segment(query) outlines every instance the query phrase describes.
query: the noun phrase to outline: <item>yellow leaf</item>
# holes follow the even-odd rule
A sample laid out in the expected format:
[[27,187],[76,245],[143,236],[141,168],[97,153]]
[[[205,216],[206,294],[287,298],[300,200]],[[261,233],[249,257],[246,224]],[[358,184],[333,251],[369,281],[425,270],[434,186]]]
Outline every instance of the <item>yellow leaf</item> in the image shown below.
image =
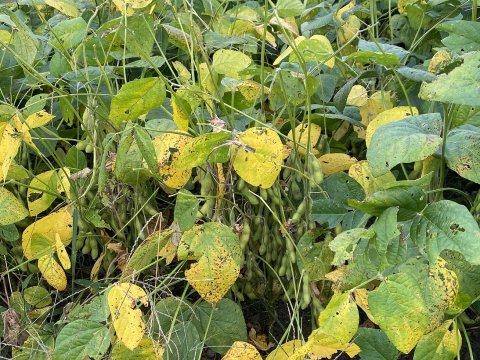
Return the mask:
[[428,71],[435,74],[439,72],[451,61],[451,57],[450,53],[446,50],[442,49],[434,54],[428,66]]
[[51,255],[45,255],[38,260],[38,268],[41,273],[46,280],[51,286],[60,291],[65,290],[67,283],[66,275],[62,268],[55,260]]
[[[267,356],[266,360],[287,360],[290,356],[294,354],[295,350],[301,347],[302,345],[302,341],[300,340],[291,340],[279,346],[274,350]],[[295,359],[291,359],[294,360],[303,360],[303,356],[300,356]]]
[[210,222],[202,225],[196,225],[191,229],[184,232],[182,237],[178,246],[177,256],[179,260],[196,260],[185,273],[187,279],[191,286],[209,303],[216,303],[221,300],[236,280],[240,272],[240,266],[243,260],[242,253],[238,237],[228,226],[215,222]]
[[71,241],[73,233],[73,219],[71,209],[65,207],[55,212],[51,213],[43,218],[34,222],[25,229],[22,235],[22,246],[25,257],[29,260],[34,258],[31,247],[32,239],[33,234],[41,234],[51,239],[55,239],[57,232],[64,246],[68,246]]
[[113,286],[108,293],[107,299],[115,331],[118,338],[128,349],[133,350],[138,346],[144,337],[145,329],[145,324],[142,318],[142,313],[140,309],[136,309],[137,301],[147,306],[148,302],[147,295],[144,290],[136,285],[128,283],[121,283]]
[[[280,64],[280,62],[286,58],[293,52],[293,49],[290,45],[285,51],[280,54],[274,62],[273,64],[274,66]],[[294,39],[294,41],[295,47],[296,47],[307,38],[303,37],[305,36],[298,36],[298,37]]]
[[35,176],[30,183],[27,193],[27,202],[30,216],[35,216],[49,208],[50,206],[57,197],[55,194],[57,193],[57,172],[54,170],[50,170]]
[[235,341],[231,347],[222,359],[223,360],[262,360],[262,357],[254,346],[248,343],[240,341]]
[[239,135],[238,139],[240,144],[236,149],[232,149],[232,156],[234,156],[233,166],[238,175],[245,181],[254,186],[259,186],[264,189],[269,188],[273,185],[281,170],[284,150],[283,145],[279,136],[274,130],[264,127],[257,127],[248,129]]
[[357,1],[353,0],[338,10],[336,14],[335,15],[338,20],[342,22],[344,21],[342,18],[342,14],[351,9],[355,6],[356,2]]
[[191,79],[191,74],[189,70],[180,62],[178,61],[174,61],[175,62],[172,62],[173,67],[174,67],[178,74],[178,77],[183,81],[187,81]]
[[58,193],[65,193],[65,194],[69,199],[71,198],[70,189],[71,185],[70,184],[70,179],[69,179],[71,174],[69,168],[64,167],[58,170],[57,189]]
[[73,0],[45,0],[45,4],[46,4],[56,9],[62,13],[68,16],[73,17],[78,17],[80,13],[78,9],[77,9]]
[[70,259],[63,243],[61,240],[60,236],[57,232],[55,235],[55,246],[57,255],[63,268],[66,270],[70,269],[71,265]]
[[174,241],[173,237],[169,237],[171,238],[168,238],[167,242],[159,251],[157,256],[165,258],[165,261],[167,265],[171,264],[173,261],[176,255],[177,250],[177,246],[174,242]]
[[186,135],[171,133],[163,133],[154,139],[153,140],[153,145],[155,149],[159,168],[159,173],[161,181],[167,186],[174,189],[180,189],[187,183],[191,176],[192,170],[188,168],[184,169],[178,168],[175,164],[176,159],[178,158],[179,152],[192,138]]
[[[364,105],[359,108],[362,120],[362,123],[366,128],[370,122],[381,112],[385,110],[389,109],[393,107],[393,103],[389,92],[381,92],[381,91],[373,94],[367,101]],[[364,128],[355,127],[355,131],[356,131],[359,138],[365,139],[365,135],[366,131]]]
[[43,110],[38,112],[37,112],[28,116],[23,127],[24,131],[28,131],[30,129],[37,128],[45,125],[46,124],[56,116],[50,114]]
[[306,154],[306,150],[308,142],[309,136],[310,134],[310,151],[315,153],[316,152],[318,153],[314,147],[318,142],[320,138],[322,130],[320,126],[311,122],[310,131],[309,135],[309,128],[308,124],[302,124],[298,125],[295,129],[295,133],[291,130],[289,131],[288,136],[289,140],[288,145],[293,147],[295,143],[302,145],[298,147],[298,153],[303,156],[307,155]]
[[360,19],[356,16],[355,15],[351,15],[348,19],[341,27],[338,32],[338,39],[340,44],[344,44],[356,37],[361,27],[361,23]]
[[4,47],[3,46],[3,44],[8,45],[9,45],[12,39],[13,39],[12,35],[9,31],[5,30],[0,30],[0,48]]
[[17,154],[21,143],[21,136],[16,132],[14,127],[9,123],[3,122],[5,123],[0,123],[0,131],[1,135],[0,140],[0,180],[3,181],[6,179],[10,166],[13,160]]
[[275,37],[272,33],[265,29],[263,25],[257,25],[259,26],[255,26],[255,31],[256,31],[258,35],[257,38],[262,39],[265,33],[265,39],[272,47],[276,48],[276,46],[277,46]]
[[359,288],[354,291],[354,293],[355,301],[360,308],[365,312],[367,316],[371,321],[375,323],[375,321],[371,312],[369,308],[368,301],[368,291],[364,288]]
[[387,184],[397,181],[395,177],[390,171],[378,177],[374,177],[371,173],[369,168],[368,161],[362,160],[352,165],[349,169],[349,176],[353,178],[361,185],[365,192],[367,196],[372,194],[377,191],[385,189]]
[[134,14],[135,9],[141,9],[149,5],[152,1],[153,0],[113,0],[114,4],[121,13],[127,16],[130,16]]
[[430,267],[430,272],[429,276],[432,282],[432,286],[437,290],[438,294],[437,299],[442,299],[442,303],[445,308],[445,310],[450,307],[454,304],[458,294],[459,288],[459,281],[457,276],[455,272],[447,268],[447,261],[438,256],[434,265]]
[[341,153],[331,153],[329,154],[325,154],[319,157],[320,162],[322,167],[322,170],[325,176],[329,176],[339,172],[349,170],[350,167],[357,162],[356,158],[352,157],[347,154]]
[[116,343],[113,347],[111,355],[110,360],[132,360],[136,359],[149,360],[162,360],[162,357],[164,350],[160,344],[160,343],[146,336],[144,336],[141,341],[135,349],[131,350],[126,347],[120,342]]
[[390,109],[384,111],[378,114],[368,125],[366,131],[366,138],[365,136],[366,146],[368,147],[375,131],[380,127],[385,124],[401,120],[410,116],[418,115],[418,110],[414,107],[405,106],[401,106]]
[[354,106],[361,107],[367,104],[368,98],[368,94],[366,89],[361,85],[354,85],[351,90],[347,98],[347,100],[346,104],[349,105]]
[[186,131],[188,130],[189,120],[189,114],[178,104],[176,99],[175,96],[172,96],[171,101],[172,112],[174,121],[180,131]]

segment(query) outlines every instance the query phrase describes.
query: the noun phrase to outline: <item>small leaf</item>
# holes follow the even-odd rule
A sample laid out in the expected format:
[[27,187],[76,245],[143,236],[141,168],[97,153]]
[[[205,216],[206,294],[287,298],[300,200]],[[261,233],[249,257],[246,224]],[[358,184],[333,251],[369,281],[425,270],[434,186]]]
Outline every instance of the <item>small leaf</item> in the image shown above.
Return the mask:
[[174,133],[163,133],[152,141],[155,149],[158,165],[160,178],[163,183],[169,187],[175,189],[180,189],[187,183],[191,176],[192,171],[190,168],[182,169],[178,167],[176,163],[180,153],[182,150],[191,140],[190,136]]
[[358,242],[362,239],[370,239],[376,234],[373,230],[361,228],[354,228],[342,232],[338,235],[329,243],[329,247],[335,254],[332,265],[338,266],[349,260],[353,259],[353,254]]
[[4,181],[7,177],[8,172],[13,160],[17,154],[22,140],[19,134],[15,130],[15,128],[9,123],[5,122],[0,124],[0,135],[1,133],[0,142],[0,180]]
[[235,341],[231,347],[222,359],[223,360],[262,360],[262,357],[254,346],[248,343],[240,341]]
[[237,279],[240,271],[240,265],[242,261],[242,253],[238,237],[228,226],[215,222],[195,226],[184,233],[179,244],[177,256],[179,260],[196,260],[185,273],[187,279],[190,284],[204,299],[210,303],[217,303],[226,293]]
[[256,127],[248,129],[239,135],[240,146],[232,149],[233,166],[238,175],[249,184],[266,189],[272,187],[280,172],[283,159],[283,145],[278,134],[274,130],[264,127]]
[[110,345],[110,337],[108,327],[95,321],[81,319],[70,322],[65,325],[58,334],[55,343],[55,348],[53,356],[53,360],[82,360],[86,358],[94,358],[101,357],[108,349]]
[[0,189],[0,226],[12,224],[22,220],[28,216],[28,211],[20,200],[12,193],[2,186]]
[[40,127],[45,125],[52,120],[55,116],[43,110],[40,111],[32,114],[28,116],[25,122],[24,127],[24,131],[27,131],[31,129]]
[[147,295],[144,290],[136,285],[128,283],[121,283],[113,286],[108,293],[108,302],[112,319],[116,334],[119,339],[128,349],[133,350],[139,345],[143,338],[145,331],[145,324],[142,318],[142,313],[140,309],[136,308],[137,301],[147,306],[148,302]]
[[57,192],[57,182],[58,178],[56,170],[50,170],[35,176],[31,181],[27,193],[27,200],[30,216],[35,216],[48,209],[53,202],[58,197],[55,195]]
[[166,97],[165,85],[161,79],[157,78],[144,78],[131,81],[123,85],[119,91],[112,99],[111,108],[109,116],[109,119],[117,125],[130,120],[135,120],[140,116],[147,113],[157,107],[163,104]]
[[[310,127],[306,124],[301,124],[296,127],[294,131],[290,130],[287,136],[288,136],[289,140],[287,144],[291,146],[297,145],[299,153],[304,156],[306,155],[307,144],[310,143],[310,149],[308,150],[312,152],[317,151],[313,148],[318,142],[320,138],[322,129],[318,124],[311,123]],[[298,146],[299,143],[302,146]]]
[[158,165],[156,160],[156,156],[155,149],[152,143],[152,139],[148,133],[143,127],[139,126],[135,126],[135,130],[134,134],[136,143],[138,146],[142,155],[146,162],[150,170],[155,174],[158,170]]
[[62,291],[66,289],[67,281],[65,273],[62,268],[51,255],[46,255],[38,259],[38,268],[41,273],[48,283],[57,290]]

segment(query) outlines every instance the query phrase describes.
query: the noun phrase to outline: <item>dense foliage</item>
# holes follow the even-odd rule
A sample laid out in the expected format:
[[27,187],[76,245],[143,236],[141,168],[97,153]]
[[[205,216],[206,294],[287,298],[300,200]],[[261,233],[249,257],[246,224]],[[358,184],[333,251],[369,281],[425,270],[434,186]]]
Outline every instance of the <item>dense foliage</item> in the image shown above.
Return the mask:
[[475,358],[470,332],[480,320],[480,194],[480,31],[476,0],[367,0],[363,2],[325,0],[232,1],[84,0],[20,0],[0,4],[0,243],[2,291],[0,306],[0,357],[20,359],[263,359],[321,359],[341,356],[371,360],[394,360],[407,353],[415,360]]

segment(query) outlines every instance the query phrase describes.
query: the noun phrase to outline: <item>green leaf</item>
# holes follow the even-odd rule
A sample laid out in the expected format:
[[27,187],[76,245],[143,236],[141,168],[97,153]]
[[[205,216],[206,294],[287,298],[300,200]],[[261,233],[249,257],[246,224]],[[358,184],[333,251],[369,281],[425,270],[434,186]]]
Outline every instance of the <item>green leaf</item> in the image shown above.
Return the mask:
[[397,226],[397,216],[399,209],[396,207],[391,207],[382,212],[378,218],[373,226],[371,227],[375,232],[374,244],[375,248],[380,255],[386,255],[388,247],[392,240],[399,236],[400,232]]
[[352,60],[363,63],[371,63],[379,65],[383,65],[389,67],[393,67],[400,64],[398,57],[394,54],[384,54],[371,51],[358,51],[347,56],[347,60]]
[[76,305],[69,311],[67,316],[69,321],[82,320],[90,320],[96,322],[105,322],[110,315],[106,294],[102,294],[104,295],[95,296],[92,300],[87,303],[80,305]]
[[399,352],[398,351],[389,340],[385,333],[380,330],[376,329],[360,327],[355,337],[355,343],[362,349],[359,355],[362,360],[397,360],[399,356]]
[[137,274],[149,268],[150,266],[155,265],[154,259],[157,257],[159,252],[166,244],[173,232],[172,230],[166,230],[164,231],[157,231],[147,237],[143,243],[138,246],[138,247],[131,256],[123,270],[123,277],[128,277],[133,274]]
[[144,78],[131,81],[123,85],[119,91],[112,99],[111,108],[109,116],[110,120],[119,125],[123,122],[131,120],[135,120],[140,116],[147,113],[151,110],[163,104],[166,97],[165,85],[161,79],[157,78]]
[[106,352],[110,345],[110,341],[109,328],[102,324],[88,320],[76,320],[63,327],[56,339],[54,355],[54,360],[82,360],[86,357],[100,357]]
[[87,160],[85,154],[74,146],[72,146],[67,152],[66,156],[65,157],[65,166],[72,170],[72,172],[76,172],[82,170],[87,167]]
[[201,338],[205,339],[205,343],[209,348],[218,353],[224,355],[235,341],[248,341],[245,320],[241,308],[232,300],[226,298],[219,301],[216,305],[212,305],[205,302],[202,302],[195,307],[195,317],[193,321]]
[[17,228],[14,224],[10,224],[8,225],[0,225],[0,239],[2,239],[6,241],[13,242],[18,240],[20,236],[20,234]]
[[152,50],[155,41],[154,36],[155,32],[154,28],[153,17],[149,15],[142,14],[142,15],[128,17],[127,26],[121,26],[118,31],[119,36],[124,42],[127,49],[139,57],[148,59]]
[[368,239],[372,238],[375,234],[373,230],[361,228],[355,228],[348,230],[342,232],[338,235],[330,242],[329,247],[335,254],[332,264],[337,266],[341,265],[345,262],[351,260],[353,257],[353,253],[360,239]]
[[379,176],[384,174],[397,165],[403,163],[408,163],[423,160],[437,151],[442,142],[440,135],[442,126],[442,120],[440,114],[433,113],[409,117],[406,119],[386,124],[377,129],[373,135],[367,153],[367,157],[371,171],[374,176]]
[[279,16],[281,17],[296,16],[301,15],[305,8],[304,4],[299,0],[279,0],[276,4],[276,8]]
[[439,30],[448,32],[450,35],[442,39],[442,42],[449,50],[457,52],[467,52],[480,50],[480,23],[473,21],[457,20],[455,21],[449,21],[441,23],[436,28]]
[[315,281],[324,280],[326,275],[330,270],[334,255],[328,246],[326,241],[314,243],[319,234],[319,231],[309,230],[301,237],[297,245],[297,249],[300,255],[297,259],[297,265],[300,272],[305,271],[308,275],[311,282]]
[[228,160],[228,146],[218,147],[226,143],[226,141],[231,139],[231,134],[223,132],[212,132],[203,134],[196,137],[184,146],[179,153],[176,163],[177,167],[182,168],[192,168],[206,164],[207,160],[211,160],[212,162],[223,162],[225,161],[212,161],[214,160],[219,160],[217,156],[226,151]]
[[59,49],[72,49],[77,47],[85,38],[87,34],[88,29],[88,25],[86,21],[81,17],[77,17],[77,18],[66,20],[61,21],[51,29],[51,33],[50,37],[53,47]]
[[421,189],[415,186],[411,186],[407,187],[396,187],[376,192],[366,198],[362,201],[352,199],[347,202],[352,207],[372,215],[378,216],[387,209],[393,207],[399,207],[398,216],[398,220],[401,221],[407,220],[413,218],[416,214],[424,209],[427,203],[427,196]]
[[192,313],[192,306],[187,300],[174,297],[168,297],[157,302],[155,306],[155,320],[153,326],[153,333],[156,335],[168,334],[172,326],[189,320],[190,316]]
[[460,333],[454,321],[452,320],[448,320],[438,328],[423,337],[419,342],[415,350],[413,360],[428,360],[432,359],[439,360],[454,360],[458,354],[461,346],[462,338]]
[[418,214],[414,220],[411,227],[411,238],[417,244],[420,251],[432,262],[444,249],[454,250],[459,252],[464,255],[465,259],[473,265],[480,265],[480,230],[478,224],[466,207],[449,200],[443,200],[431,204]]
[[446,76],[439,77],[436,81],[429,83],[424,83],[421,88],[419,93],[419,97],[424,100],[433,101],[471,106],[480,106],[480,98],[478,95],[478,84],[480,81],[480,72],[477,70],[480,65],[480,51],[468,53],[464,57],[464,63],[453,70]]
[[[25,22],[24,18],[17,17],[17,14],[10,11],[5,7],[1,10],[8,15],[15,25],[13,33],[13,46],[16,53],[21,60],[29,65],[31,65],[35,60],[38,51],[39,43],[36,36]],[[9,23],[9,25],[13,25],[13,24]]]
[[202,341],[193,323],[189,321],[176,324],[173,329],[170,340],[165,346],[165,352],[163,357],[165,359],[197,360],[199,355],[202,351],[203,345]]
[[144,128],[140,126],[135,126],[134,135],[136,143],[151,172],[156,174],[158,171],[158,165],[156,157],[155,149],[152,143],[152,139],[148,132]]
[[470,125],[465,125],[452,130],[448,133],[446,147],[445,155],[448,167],[456,172],[461,176],[473,182],[480,183],[480,152],[479,148],[480,144],[480,128]]
[[2,186],[0,189],[0,226],[12,224],[22,220],[29,215],[27,210],[22,202],[12,193]]
[[42,308],[51,304],[52,299],[48,290],[43,287],[39,286],[33,286],[26,289],[23,294],[24,298],[26,302],[34,307],[38,308]]
[[199,203],[197,197],[187,190],[182,189],[178,192],[174,209],[174,218],[179,226],[181,231],[185,231],[191,228],[195,224],[197,212],[199,207]]
[[220,49],[214,53],[213,58],[212,68],[217,74],[221,74],[233,78],[240,78],[239,72],[247,68],[251,63],[252,59],[248,56],[239,51],[232,50],[228,49]]
[[210,222],[202,225],[198,225],[187,231],[183,235],[178,247],[177,256],[179,260],[196,260],[185,273],[187,279],[190,284],[204,299],[210,303],[217,303],[227,292],[236,280],[239,274],[242,261],[242,252],[238,237],[228,226],[215,222]]

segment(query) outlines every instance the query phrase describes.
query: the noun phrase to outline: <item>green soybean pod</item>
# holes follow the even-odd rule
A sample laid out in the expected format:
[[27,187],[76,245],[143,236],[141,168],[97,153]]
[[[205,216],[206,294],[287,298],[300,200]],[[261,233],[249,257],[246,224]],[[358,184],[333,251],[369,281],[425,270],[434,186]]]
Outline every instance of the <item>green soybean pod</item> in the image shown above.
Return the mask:
[[243,226],[241,234],[239,238],[240,244],[243,250],[245,248],[248,243],[249,240],[251,235],[251,229],[249,224],[247,220],[245,220],[243,224]]

